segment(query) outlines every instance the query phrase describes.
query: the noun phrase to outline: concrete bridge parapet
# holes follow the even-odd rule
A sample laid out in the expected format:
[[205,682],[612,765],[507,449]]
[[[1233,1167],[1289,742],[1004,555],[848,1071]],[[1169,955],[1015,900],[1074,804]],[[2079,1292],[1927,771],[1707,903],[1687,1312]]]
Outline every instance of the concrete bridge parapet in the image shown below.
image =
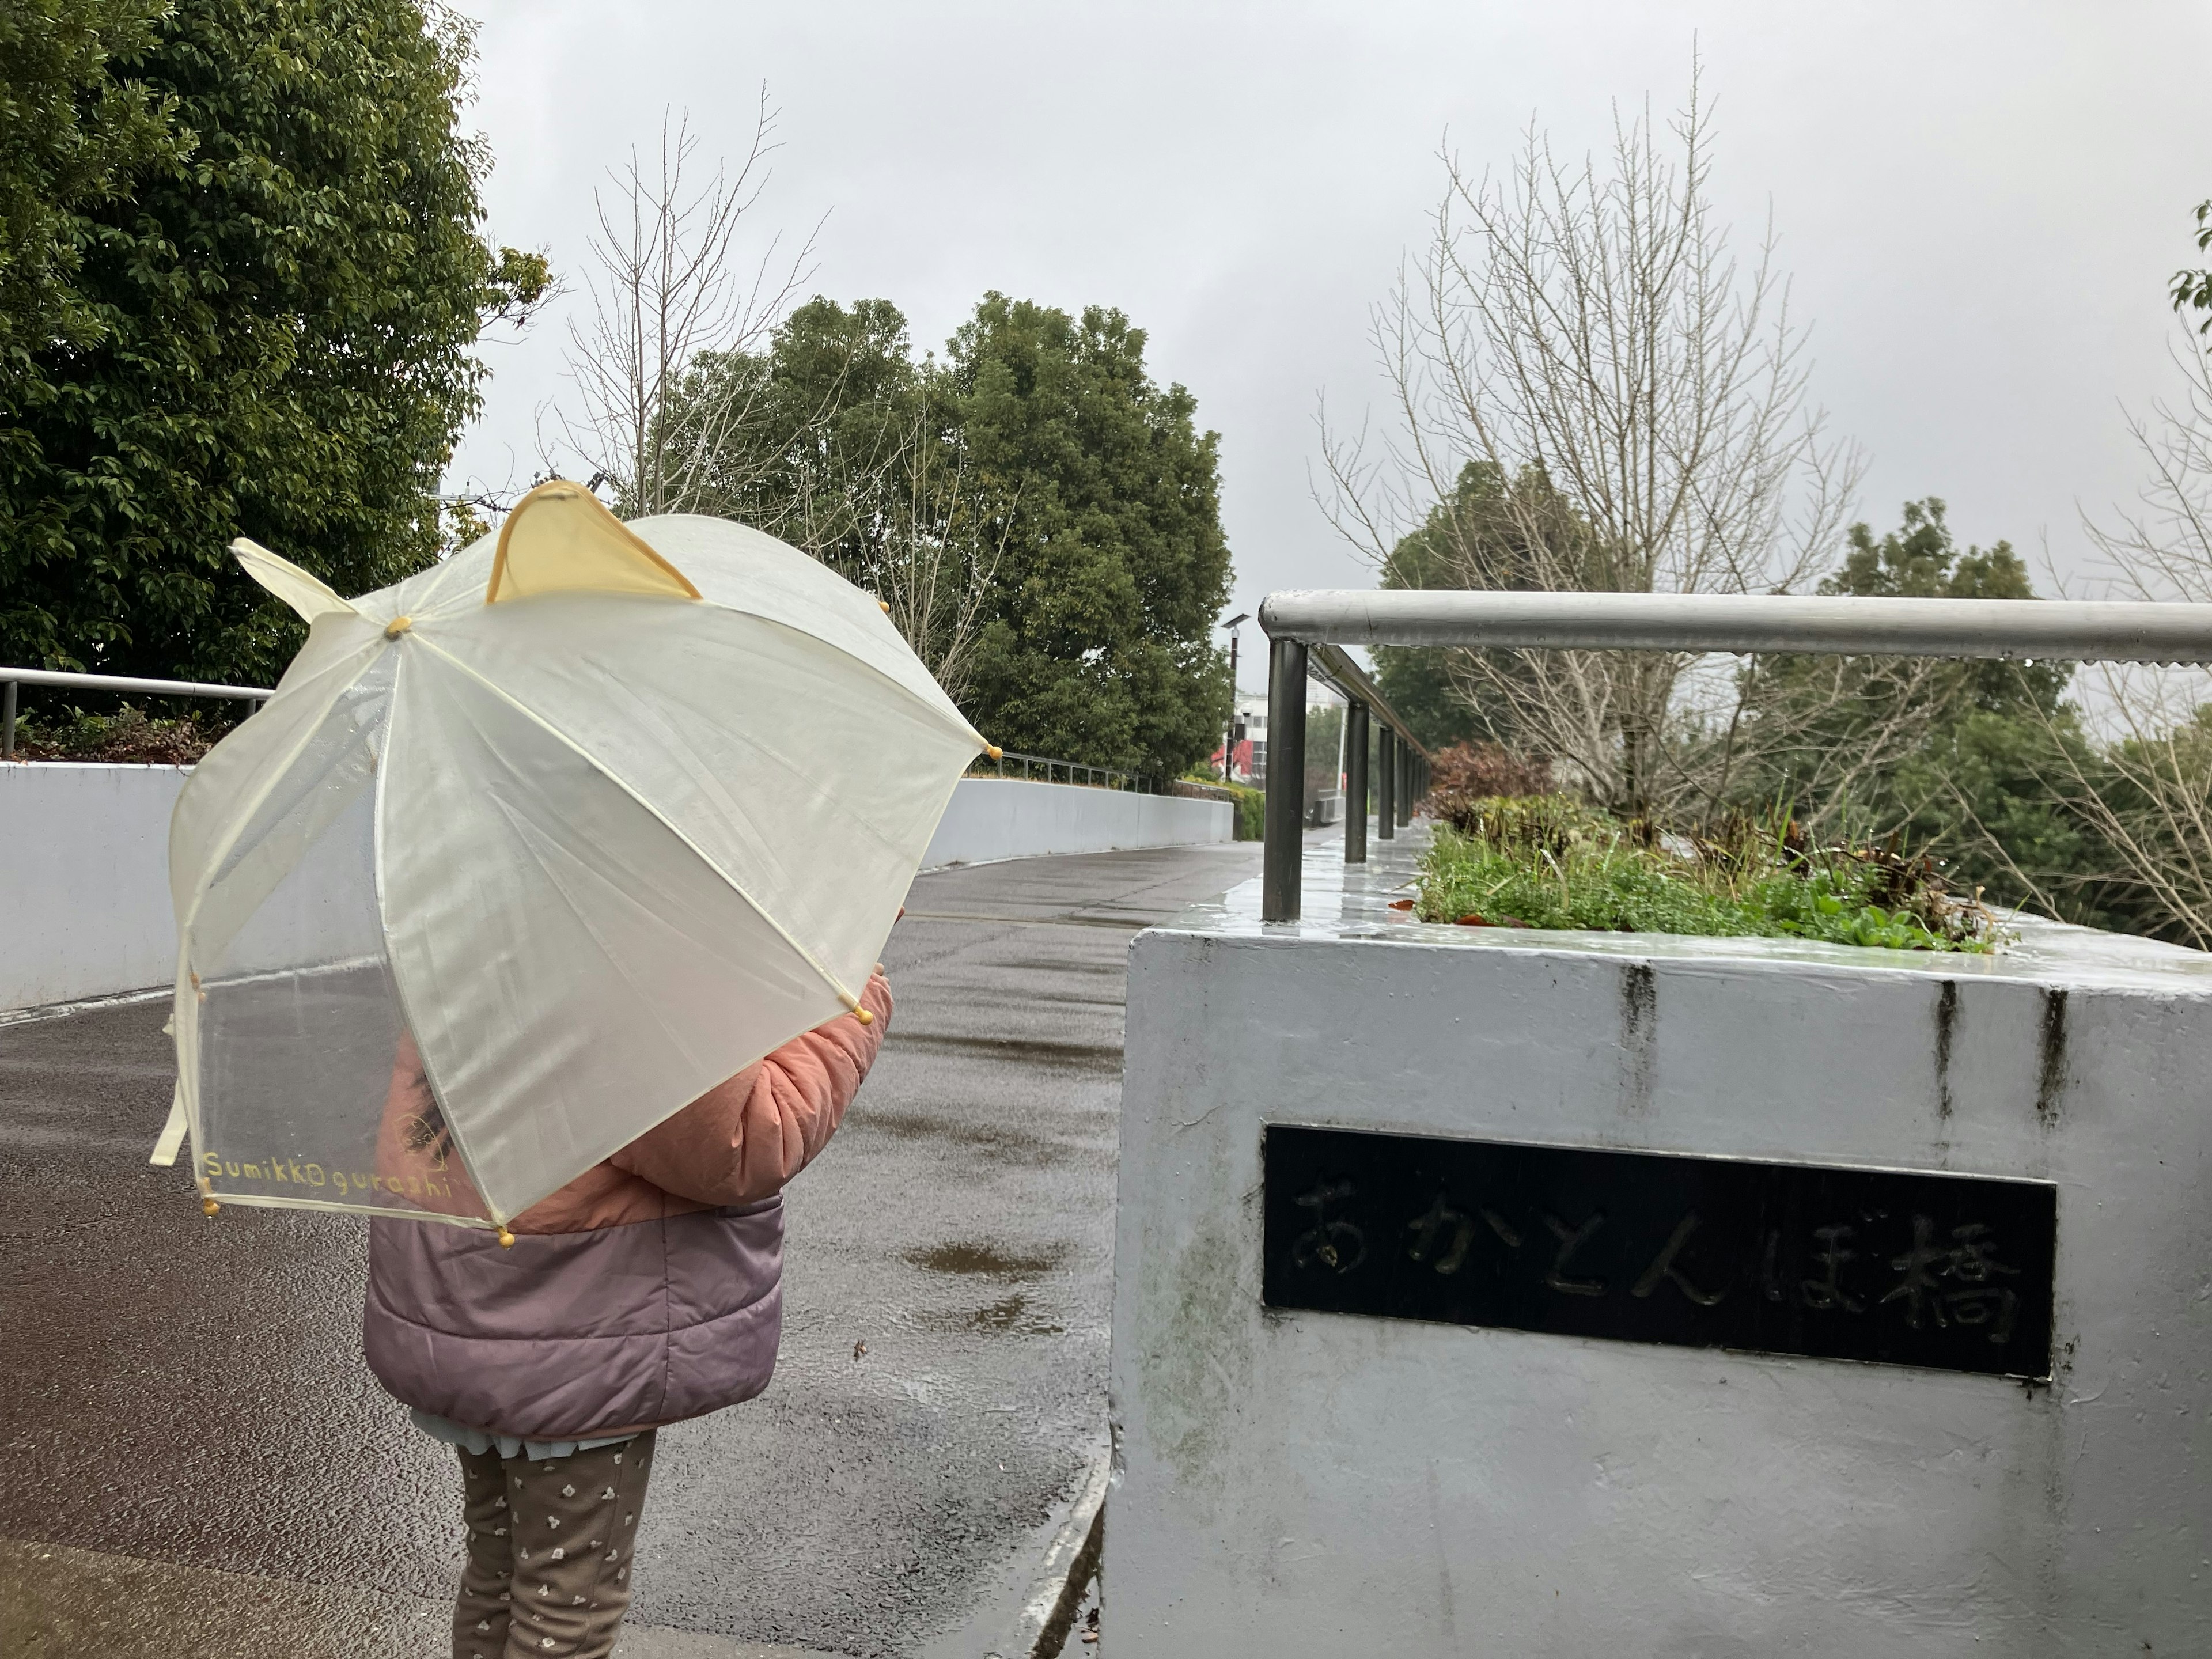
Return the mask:
[[1103,1630],[1112,1659],[1197,1653],[1849,1654],[1863,1659],[2212,1650],[2212,957],[2026,920],[2005,953],[1971,958],[1800,944],[1424,927],[1397,911],[1412,848],[1347,871],[1328,847],[1308,852],[1304,922],[1261,924],[1256,883],[1135,941],[1129,981],[1111,1376],[1116,1473],[1107,1507]]

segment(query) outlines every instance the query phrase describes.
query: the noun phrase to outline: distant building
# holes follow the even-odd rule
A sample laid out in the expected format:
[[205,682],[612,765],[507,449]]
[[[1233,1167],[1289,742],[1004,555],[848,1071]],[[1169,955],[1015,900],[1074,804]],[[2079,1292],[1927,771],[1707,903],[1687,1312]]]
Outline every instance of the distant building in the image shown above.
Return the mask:
[[[1228,780],[1253,787],[1264,787],[1266,773],[1267,694],[1239,689],[1234,707],[1233,720],[1236,739]],[[1342,698],[1317,682],[1309,686],[1308,710],[1341,707]],[[1218,773],[1223,761],[1223,747],[1218,744],[1208,758],[1208,764]]]

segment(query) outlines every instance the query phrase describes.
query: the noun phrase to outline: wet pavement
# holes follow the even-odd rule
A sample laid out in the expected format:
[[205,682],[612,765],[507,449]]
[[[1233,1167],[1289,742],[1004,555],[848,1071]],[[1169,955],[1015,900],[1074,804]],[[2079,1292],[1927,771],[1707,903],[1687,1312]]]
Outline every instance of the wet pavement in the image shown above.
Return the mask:
[[[765,1659],[793,1653],[978,1654],[1024,1560],[1102,1449],[1125,953],[1135,930],[1257,873],[1255,846],[1023,860],[924,875],[884,955],[898,1006],[884,1054],[836,1142],[789,1192],[786,1328],[776,1381],[756,1402],[663,1432],[626,1653],[636,1659]],[[0,1029],[0,1655],[438,1655],[442,1603],[459,1561],[456,1476],[448,1454],[413,1433],[358,1358],[364,1224],[349,1218],[232,1207],[203,1218],[184,1171],[146,1165],[172,1087],[164,1004],[153,1001]]]

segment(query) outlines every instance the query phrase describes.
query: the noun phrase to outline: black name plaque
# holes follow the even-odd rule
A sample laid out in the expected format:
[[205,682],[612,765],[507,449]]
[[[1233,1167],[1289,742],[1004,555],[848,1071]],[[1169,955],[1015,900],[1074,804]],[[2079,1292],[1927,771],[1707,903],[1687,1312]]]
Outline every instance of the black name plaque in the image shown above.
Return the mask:
[[1264,1304],[1270,1308],[1374,1316],[1631,1341],[1864,1361],[2040,1379],[2051,1374],[2057,1188],[2038,1182],[1460,1139],[1276,1125],[1264,1131]]

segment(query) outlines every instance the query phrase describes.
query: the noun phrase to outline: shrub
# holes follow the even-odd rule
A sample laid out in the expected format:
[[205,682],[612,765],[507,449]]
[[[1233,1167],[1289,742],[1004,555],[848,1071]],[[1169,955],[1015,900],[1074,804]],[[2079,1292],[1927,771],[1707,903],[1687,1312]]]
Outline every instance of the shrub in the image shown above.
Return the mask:
[[1437,751],[1431,758],[1430,790],[1422,805],[1432,817],[1447,820],[1485,799],[1546,796],[1553,788],[1549,763],[1528,759],[1493,743],[1461,742]]
[[93,714],[72,708],[61,720],[24,718],[18,726],[16,754],[20,760],[184,765],[196,763],[224,733],[228,725],[210,718],[151,718],[143,710],[125,703],[115,715]]
[[1231,782],[1224,787],[1235,796],[1234,839],[1240,842],[1261,841],[1264,838],[1265,792],[1261,789]]

